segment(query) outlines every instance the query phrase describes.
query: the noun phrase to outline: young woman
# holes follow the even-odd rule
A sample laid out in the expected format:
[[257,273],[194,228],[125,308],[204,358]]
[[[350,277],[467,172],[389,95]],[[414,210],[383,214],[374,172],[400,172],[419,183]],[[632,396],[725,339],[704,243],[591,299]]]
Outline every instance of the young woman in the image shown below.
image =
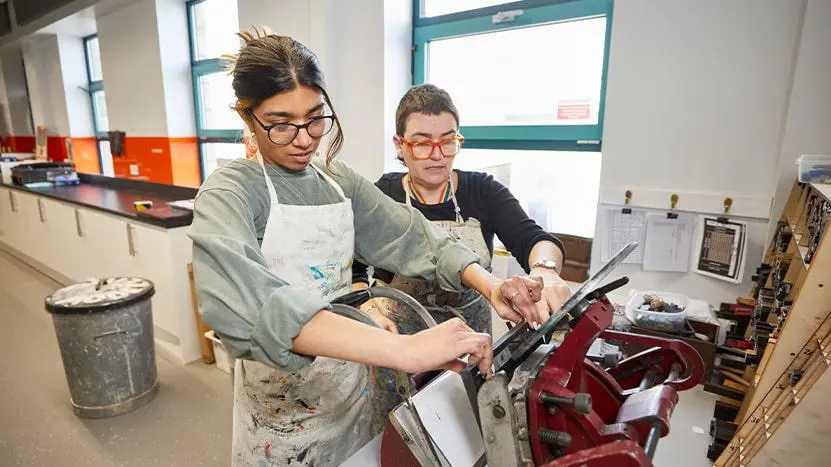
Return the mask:
[[[368,365],[398,369],[411,373],[440,368],[461,369],[464,355],[484,372],[490,372],[492,355],[490,338],[455,320],[411,336],[396,335],[328,312],[331,299],[350,291],[352,256],[403,275],[438,281],[446,290],[476,289],[506,314],[510,308],[529,318],[535,312],[542,285],[532,279],[516,277],[504,282],[492,277],[477,261],[477,256],[428,223],[419,213],[394,202],[345,165],[334,160],[344,139],[316,57],[299,42],[259,30],[255,34],[241,33],[245,42],[233,65],[233,86],[237,100],[236,109],[252,133],[251,144],[256,144],[255,159],[240,159],[215,172],[200,188],[189,233],[193,243],[193,259],[201,312],[237,360],[235,378],[233,465],[338,465],[372,438]],[[325,159],[315,158],[321,138],[334,129]]]
[[[498,237],[531,275],[544,279],[543,300],[537,303],[538,312],[530,322],[534,324],[542,323],[571,295],[567,286],[558,276],[564,257],[564,249],[561,242],[530,219],[508,189],[485,173],[453,170],[453,163],[462,146],[463,138],[459,131],[459,114],[448,93],[430,83],[412,87],[401,99],[396,114],[396,135],[393,139],[399,159],[408,169],[407,173],[385,174],[375,185],[396,202],[415,207],[438,226],[448,231],[477,254],[481,265],[488,267],[492,257],[494,235]],[[445,291],[438,282],[396,274],[374,263],[375,279],[411,294],[429,309],[439,323],[460,314],[474,331],[492,333],[490,303],[479,292],[469,288],[460,293]],[[384,317],[394,313],[387,300],[377,299],[367,303],[363,309],[391,330],[395,330],[395,324]],[[353,288],[360,289],[368,286],[367,266],[356,261],[353,270]],[[516,321],[515,313],[496,308],[500,318]]]

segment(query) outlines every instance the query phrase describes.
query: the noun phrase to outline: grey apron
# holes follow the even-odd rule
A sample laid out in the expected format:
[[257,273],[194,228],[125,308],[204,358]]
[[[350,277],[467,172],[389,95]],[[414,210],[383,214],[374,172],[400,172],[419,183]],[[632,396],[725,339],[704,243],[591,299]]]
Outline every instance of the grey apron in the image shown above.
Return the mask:
[[[426,308],[438,323],[457,317],[463,319],[469,327],[478,332],[492,334],[492,318],[490,301],[474,290],[469,288],[460,293],[444,291],[437,281],[406,277],[396,274],[389,286],[402,291],[412,296]],[[473,217],[463,220],[451,180],[451,196],[456,216],[456,221],[430,221],[445,230],[456,240],[472,250],[479,256],[479,264],[489,270],[491,265],[491,256],[481,230],[481,223]],[[395,374],[388,369],[378,368],[372,370],[376,388],[376,424],[385,421],[388,413],[402,402],[395,389]],[[382,312],[396,323],[400,333],[410,335],[426,329],[421,319],[407,307],[385,299],[385,304],[382,308]],[[406,193],[406,206],[412,207],[410,194]]]

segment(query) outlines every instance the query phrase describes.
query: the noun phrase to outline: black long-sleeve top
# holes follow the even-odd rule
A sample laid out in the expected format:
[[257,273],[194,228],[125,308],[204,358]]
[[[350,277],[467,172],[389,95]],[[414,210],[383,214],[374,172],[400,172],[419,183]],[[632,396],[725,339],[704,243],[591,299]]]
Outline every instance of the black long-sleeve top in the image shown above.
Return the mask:
[[[528,262],[531,250],[539,241],[548,240],[556,244],[561,250],[565,259],[565,248],[557,237],[545,231],[525,213],[520,204],[507,188],[488,174],[479,172],[471,172],[456,170],[458,177],[456,196],[463,219],[474,218],[480,221],[482,233],[490,253],[493,254],[493,240],[495,234],[528,273],[530,268]],[[441,204],[427,206],[412,198],[412,206],[417,209],[430,221],[456,220],[455,212],[452,200]],[[384,174],[376,183],[376,187],[396,201],[404,203],[407,195],[402,185],[403,173]],[[353,282],[368,282],[367,266],[355,260],[353,267]],[[394,276],[391,272],[375,268],[374,276],[388,284]]]

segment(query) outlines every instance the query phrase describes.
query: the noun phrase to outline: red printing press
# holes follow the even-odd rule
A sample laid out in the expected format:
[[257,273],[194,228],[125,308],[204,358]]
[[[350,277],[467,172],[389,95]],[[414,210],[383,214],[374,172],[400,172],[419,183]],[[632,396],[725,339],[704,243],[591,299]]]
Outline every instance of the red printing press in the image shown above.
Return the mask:
[[[501,466],[545,466],[604,467],[651,466],[658,440],[669,433],[671,415],[678,401],[677,392],[693,388],[702,378],[704,365],[700,355],[689,345],[681,341],[608,330],[612,323],[614,308],[604,295],[628,282],[625,277],[595,289],[601,280],[638,245],[633,243],[627,246],[565,303],[559,313],[536,331],[523,324],[512,328],[494,347],[495,376],[486,380],[472,366],[461,374],[484,440],[486,455],[477,465]],[[383,466],[444,465],[419,419],[422,437],[407,433],[402,437],[400,425],[388,423],[382,439],[381,462]],[[635,343],[653,347],[605,369],[586,355],[597,337],[610,341]],[[558,329],[567,333],[561,343],[551,342],[551,336]]]

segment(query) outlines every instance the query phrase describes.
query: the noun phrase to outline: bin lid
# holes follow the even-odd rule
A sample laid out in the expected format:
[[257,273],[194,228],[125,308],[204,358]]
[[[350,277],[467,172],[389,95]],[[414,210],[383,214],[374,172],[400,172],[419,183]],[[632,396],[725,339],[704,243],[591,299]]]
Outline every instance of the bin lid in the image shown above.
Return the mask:
[[92,279],[59,289],[46,298],[45,305],[48,312],[64,314],[83,314],[124,308],[142,300],[149,299],[155,292],[153,283],[147,279],[136,277],[110,277],[101,279]]

